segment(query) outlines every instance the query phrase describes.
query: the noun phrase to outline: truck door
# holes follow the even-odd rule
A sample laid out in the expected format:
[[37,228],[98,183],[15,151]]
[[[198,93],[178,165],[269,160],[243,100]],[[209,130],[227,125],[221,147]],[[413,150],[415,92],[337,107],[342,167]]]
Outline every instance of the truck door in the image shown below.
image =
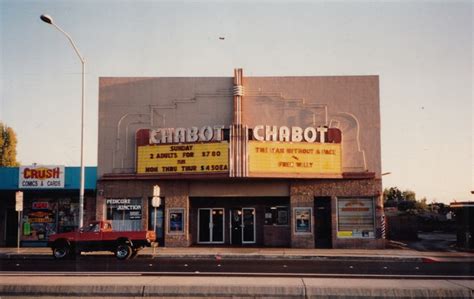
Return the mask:
[[78,251],[85,250],[83,251],[94,250],[98,250],[102,248],[102,234],[100,226],[100,223],[91,223],[89,226],[85,227],[79,231],[79,235],[76,244]]

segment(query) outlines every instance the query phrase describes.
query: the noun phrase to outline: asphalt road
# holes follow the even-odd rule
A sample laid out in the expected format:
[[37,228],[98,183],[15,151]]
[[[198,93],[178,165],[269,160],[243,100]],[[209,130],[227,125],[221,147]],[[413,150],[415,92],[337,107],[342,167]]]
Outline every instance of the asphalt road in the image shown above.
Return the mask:
[[231,274],[240,275],[246,274],[251,275],[274,275],[279,276],[291,275],[348,276],[370,277],[377,276],[384,277],[397,276],[416,277],[422,276],[445,277],[462,277],[470,276],[474,278],[474,263],[458,262],[442,262],[428,263],[413,261],[349,260],[295,260],[215,259],[187,259],[181,258],[177,259],[140,257],[132,260],[118,261],[112,256],[102,256],[84,255],[72,260],[55,260],[51,258],[35,259],[0,259],[0,274],[15,273],[55,273],[59,272],[66,273],[106,273],[152,275],[168,275],[172,274],[197,275],[209,274],[214,275],[227,275]]
[[457,252],[456,248],[453,246],[456,242],[456,233],[450,233],[440,232],[434,231],[436,232],[418,232],[418,240],[414,241],[407,241],[407,247],[419,251],[426,251],[449,252]]

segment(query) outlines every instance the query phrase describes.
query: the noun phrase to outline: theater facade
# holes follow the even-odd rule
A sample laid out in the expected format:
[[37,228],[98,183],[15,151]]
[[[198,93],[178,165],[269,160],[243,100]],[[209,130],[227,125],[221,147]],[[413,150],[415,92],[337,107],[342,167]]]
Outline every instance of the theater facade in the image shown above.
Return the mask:
[[[152,229],[156,231],[161,246],[173,247],[204,246],[240,246],[312,248],[383,248],[385,243],[381,174],[379,76],[244,77],[242,69],[234,69],[234,77],[163,77],[151,78],[129,77],[101,77],[99,83],[99,134],[96,218],[111,220],[114,228],[130,230]],[[161,202],[158,207],[152,198],[158,185]]]

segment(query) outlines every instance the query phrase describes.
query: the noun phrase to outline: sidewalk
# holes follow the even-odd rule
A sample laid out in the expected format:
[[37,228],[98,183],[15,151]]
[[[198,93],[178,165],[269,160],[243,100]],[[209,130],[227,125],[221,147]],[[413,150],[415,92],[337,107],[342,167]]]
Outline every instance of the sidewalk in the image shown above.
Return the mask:
[[194,277],[170,276],[31,276],[24,277],[11,276],[2,276],[0,284],[0,297],[5,298],[16,298],[20,297],[29,298],[41,296],[67,298],[75,297],[88,298],[124,297],[129,298],[151,297],[168,298],[297,298],[303,299],[314,298],[459,298],[473,298],[474,282],[467,280],[421,280],[368,279],[326,278],[230,277],[212,277],[198,276]]
[[[216,247],[191,247],[181,248],[159,247],[157,248],[146,248],[139,253],[138,257],[159,258],[227,258],[244,259],[248,258],[257,259],[348,259],[370,260],[377,259],[403,261],[424,260],[454,262],[474,262],[474,253],[462,252],[425,252],[407,249],[379,249],[375,250],[365,249],[308,249],[286,248],[238,248]],[[42,247],[44,248],[20,248],[17,252],[17,248],[0,248],[0,259],[4,259],[20,257],[39,258],[52,258],[51,249]],[[111,252],[92,252],[90,253],[82,253],[89,255],[111,255]]]
[[[424,279],[356,278],[340,277],[336,278],[298,277],[274,277],[216,276],[210,277],[205,275],[183,276],[164,275],[152,276],[123,273],[112,275],[83,275],[75,273],[69,275],[59,274],[39,274],[9,273],[0,275],[0,298],[28,298],[41,296],[66,298],[67,297],[82,297],[95,298],[116,297],[205,298],[318,298],[322,297],[345,298],[473,298],[474,281],[459,279]],[[137,258],[170,258],[257,259],[346,259],[369,260],[379,259],[406,262],[420,261],[425,262],[443,261],[456,262],[474,262],[474,254],[461,252],[422,252],[405,249],[368,250],[358,249],[306,249],[284,248],[233,248],[199,247],[177,248],[161,247],[157,248],[147,248],[141,251]],[[51,250],[47,248],[20,248],[18,252],[16,248],[0,248],[0,259],[18,258],[35,259],[52,259]],[[86,255],[106,255],[113,256],[111,252],[93,252]]]

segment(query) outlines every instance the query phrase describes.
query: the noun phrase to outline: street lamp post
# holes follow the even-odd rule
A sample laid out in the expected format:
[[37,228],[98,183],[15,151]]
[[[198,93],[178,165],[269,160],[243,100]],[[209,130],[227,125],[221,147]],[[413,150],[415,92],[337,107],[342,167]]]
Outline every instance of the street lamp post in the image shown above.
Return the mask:
[[44,14],[40,16],[41,20],[46,23],[52,25],[66,36],[80,60],[82,65],[82,85],[81,108],[81,133],[80,156],[80,185],[79,208],[79,227],[83,227],[84,201],[84,180],[85,176],[84,161],[84,118],[85,96],[85,62],[84,58],[80,53],[73,40],[70,35],[60,28],[53,20],[51,16]]

